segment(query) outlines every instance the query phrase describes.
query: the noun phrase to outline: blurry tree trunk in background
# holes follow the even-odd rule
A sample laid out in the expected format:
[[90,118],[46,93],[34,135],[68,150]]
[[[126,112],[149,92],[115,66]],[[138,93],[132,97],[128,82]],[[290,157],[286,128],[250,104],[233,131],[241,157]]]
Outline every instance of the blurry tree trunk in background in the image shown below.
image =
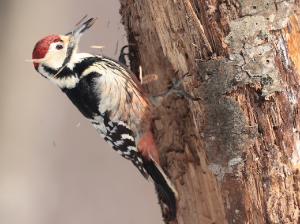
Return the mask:
[[[300,187],[299,159],[300,149],[299,131],[300,127],[299,113],[300,31],[299,1],[254,0],[121,0],[121,14],[128,36],[130,50],[135,57],[135,70],[138,75],[138,65],[142,66],[143,75],[157,74],[159,79],[143,86],[147,92],[157,94],[168,90],[175,71],[179,70],[181,75],[189,71],[191,76],[184,81],[183,88],[194,96],[202,99],[198,102],[190,102],[173,94],[157,109],[153,122],[153,128],[163,168],[174,183],[179,193],[179,197],[176,220],[165,222],[182,224],[205,223],[299,223]],[[164,217],[168,214],[163,210]]]

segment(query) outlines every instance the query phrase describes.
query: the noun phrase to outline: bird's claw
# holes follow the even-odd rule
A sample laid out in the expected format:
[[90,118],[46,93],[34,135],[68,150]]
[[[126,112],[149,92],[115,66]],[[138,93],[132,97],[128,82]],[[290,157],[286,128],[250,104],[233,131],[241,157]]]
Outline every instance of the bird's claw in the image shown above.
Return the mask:
[[120,55],[118,59],[119,61],[120,62],[128,67],[126,64],[125,55],[129,55],[129,53],[124,53],[124,49],[130,46],[128,45],[126,45],[122,47],[120,51]]
[[184,78],[190,73],[188,72],[182,76],[178,81],[177,78],[178,71],[176,71],[174,76],[172,80],[173,84],[172,88],[167,92],[164,94],[162,95],[167,96],[173,92],[175,92],[177,96],[183,96],[189,100],[196,101],[200,100],[200,98],[194,98],[189,94],[183,90],[177,87],[181,84],[181,83]]

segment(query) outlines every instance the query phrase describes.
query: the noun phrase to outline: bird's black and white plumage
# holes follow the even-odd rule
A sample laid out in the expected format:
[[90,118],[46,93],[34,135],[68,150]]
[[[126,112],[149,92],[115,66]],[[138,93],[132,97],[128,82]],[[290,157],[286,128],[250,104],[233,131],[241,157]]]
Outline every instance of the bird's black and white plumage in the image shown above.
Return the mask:
[[170,210],[171,217],[175,217],[176,211],[176,203],[177,193],[173,185],[160,166],[158,152],[153,137],[150,126],[151,118],[151,107],[164,97],[174,91],[183,94],[188,94],[177,88],[182,79],[177,83],[173,81],[175,85],[170,91],[165,94],[156,96],[146,94],[140,83],[132,72],[125,66],[119,62],[107,57],[85,53],[77,53],[77,47],[79,40],[82,35],[95,21],[95,19],[90,19],[72,32],[65,35],[50,35],[43,38],[35,45],[32,58],[35,68],[40,74],[51,81],[61,89],[69,98],[78,109],[92,124],[109,145],[121,155],[125,158],[132,161],[145,178],[153,182],[161,191],[165,197]]

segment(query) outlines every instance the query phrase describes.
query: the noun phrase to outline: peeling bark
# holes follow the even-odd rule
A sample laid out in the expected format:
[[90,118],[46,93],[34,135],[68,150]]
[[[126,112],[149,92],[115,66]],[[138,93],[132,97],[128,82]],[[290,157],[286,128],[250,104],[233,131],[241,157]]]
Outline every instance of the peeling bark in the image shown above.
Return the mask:
[[147,92],[156,94],[166,92],[176,70],[180,70],[181,75],[189,71],[193,75],[183,83],[184,89],[195,97],[201,97],[201,102],[188,102],[184,99],[176,96],[170,96],[157,110],[153,122],[153,129],[160,156],[161,164],[179,192],[179,197],[176,220],[168,220],[167,211],[162,204],[163,215],[167,223],[299,223],[299,179],[300,152],[298,102],[299,95],[300,47],[300,17],[297,13],[299,1],[226,0],[121,0],[121,13],[128,36],[131,52],[136,58],[135,65],[136,75],[140,64],[143,69],[143,74],[156,74],[159,80],[143,85]]

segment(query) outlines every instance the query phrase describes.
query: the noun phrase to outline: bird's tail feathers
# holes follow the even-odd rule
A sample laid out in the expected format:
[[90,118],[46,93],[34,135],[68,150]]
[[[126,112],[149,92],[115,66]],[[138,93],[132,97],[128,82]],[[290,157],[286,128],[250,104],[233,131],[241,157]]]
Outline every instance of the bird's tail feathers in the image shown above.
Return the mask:
[[176,213],[176,201],[178,197],[178,194],[174,186],[170,180],[166,175],[158,163],[151,157],[151,160],[149,161],[144,160],[143,163],[144,163],[144,167],[153,180],[156,186],[157,186],[164,196],[167,202],[170,212],[171,217],[175,219]]

